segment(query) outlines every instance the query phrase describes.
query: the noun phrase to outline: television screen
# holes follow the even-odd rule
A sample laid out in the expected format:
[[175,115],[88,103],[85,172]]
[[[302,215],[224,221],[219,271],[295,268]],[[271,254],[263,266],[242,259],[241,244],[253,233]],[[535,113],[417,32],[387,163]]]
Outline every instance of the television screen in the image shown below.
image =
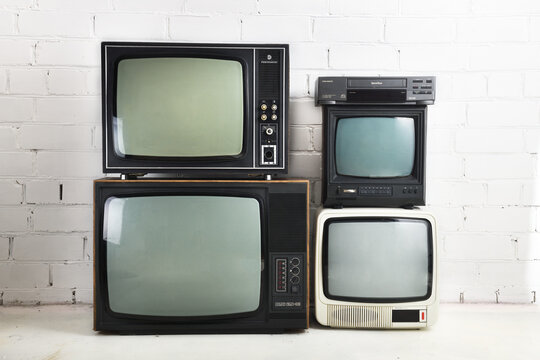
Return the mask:
[[409,117],[347,117],[338,120],[335,141],[335,158],[337,174],[349,176],[372,178],[403,177],[411,175],[413,170],[415,155],[415,128],[414,119]]
[[244,101],[243,70],[240,61],[208,58],[170,57],[172,58],[134,58],[120,60],[118,64],[116,96],[116,116],[113,120],[113,134],[116,153],[121,156],[176,157],[204,157],[237,156],[242,153],[244,137]]
[[430,291],[429,246],[430,242],[429,235],[431,231],[427,220],[419,219],[398,219],[390,221],[372,220],[351,221],[343,220],[329,223],[327,237],[327,291],[330,296],[354,298],[375,299],[388,299],[426,297]]
[[254,311],[259,308],[261,288],[261,222],[259,201],[249,197],[219,196],[149,196],[111,197],[106,201],[103,230],[103,238],[106,243],[106,272],[109,306],[113,312],[135,315],[164,316],[201,316],[224,315]]

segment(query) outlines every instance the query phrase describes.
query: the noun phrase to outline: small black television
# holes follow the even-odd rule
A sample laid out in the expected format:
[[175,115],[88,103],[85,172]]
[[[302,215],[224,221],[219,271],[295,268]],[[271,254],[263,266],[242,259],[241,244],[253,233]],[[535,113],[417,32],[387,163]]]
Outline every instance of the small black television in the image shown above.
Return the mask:
[[258,181],[253,180],[125,180],[102,179],[94,181],[94,330],[132,334],[165,333],[272,333],[286,330],[307,328],[309,319],[308,272],[309,184],[307,180]]
[[318,212],[315,239],[315,305],[317,321],[323,325],[341,328],[424,328],[434,324],[438,315],[438,271],[436,222],[431,214],[417,210],[393,208],[359,208],[331,209],[327,208]]
[[103,173],[119,173],[130,175],[153,173],[212,174],[269,175],[287,172],[287,123],[289,80],[289,53],[287,44],[226,44],[102,42]]
[[407,207],[425,204],[425,189],[427,105],[433,103],[435,96],[435,77],[418,77],[396,78],[321,77],[318,81],[317,103],[324,106],[323,113],[324,142],[323,203],[326,207],[372,206],[377,207]]

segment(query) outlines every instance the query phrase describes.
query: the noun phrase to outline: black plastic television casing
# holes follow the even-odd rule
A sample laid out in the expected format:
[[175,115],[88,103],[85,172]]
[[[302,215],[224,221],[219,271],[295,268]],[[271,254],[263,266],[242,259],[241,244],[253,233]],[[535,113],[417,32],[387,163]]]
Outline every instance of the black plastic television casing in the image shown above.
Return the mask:
[[[323,206],[328,207],[409,207],[425,204],[425,187],[427,111],[427,104],[432,104],[435,96],[435,77],[379,78],[349,77],[320,77],[318,83],[317,104],[323,105],[323,126],[324,130],[323,151],[324,166],[323,175]],[[340,119],[352,117],[410,117],[414,119],[415,133],[415,151],[413,168],[410,176],[371,178],[339,174],[337,170],[335,149],[337,125]],[[416,95],[417,88],[430,87],[429,94]]]
[[[324,160],[325,158],[323,189],[323,204],[327,207],[371,206],[376,207],[405,207],[417,205],[425,205],[425,173],[426,107],[387,107],[365,106],[339,107],[329,106],[324,109],[325,126],[324,145]],[[337,172],[335,157],[335,142],[337,123],[341,118],[358,117],[363,116],[391,116],[410,117],[414,118],[415,128],[415,156],[413,169],[411,175],[404,177],[380,178],[368,178],[342,175]]]
[[[288,149],[287,141],[289,82],[289,48],[287,44],[216,44],[117,42],[103,42],[101,46],[102,70],[102,114],[103,136],[103,173],[137,174],[154,173],[178,173],[203,177],[207,174],[265,175],[287,173],[288,159],[287,153]],[[244,98],[244,119],[243,124],[244,134],[241,154],[237,156],[168,157],[122,155],[116,153],[113,138],[113,118],[116,112],[116,83],[118,64],[121,60],[139,58],[161,58],[180,58],[184,57],[235,60],[241,64],[243,70]],[[268,108],[265,110],[260,109],[263,104]]]
[[[309,250],[308,246],[309,232],[309,182],[305,180],[276,180],[272,181],[228,180],[125,180],[101,179],[94,182],[94,329],[98,331],[111,331],[129,334],[190,333],[274,333],[296,329],[306,329],[309,324]],[[263,264],[261,271],[261,290],[259,308],[252,312],[219,316],[189,317],[159,316],[146,316],[115,313],[109,308],[107,277],[107,243],[103,240],[104,207],[108,198],[112,197],[204,195],[252,197],[259,202],[261,212],[261,260]],[[293,277],[288,275],[285,288],[278,289],[278,278],[277,259],[284,259],[288,264],[295,258],[299,258],[297,284],[291,283]],[[293,291],[292,284],[299,286]]]

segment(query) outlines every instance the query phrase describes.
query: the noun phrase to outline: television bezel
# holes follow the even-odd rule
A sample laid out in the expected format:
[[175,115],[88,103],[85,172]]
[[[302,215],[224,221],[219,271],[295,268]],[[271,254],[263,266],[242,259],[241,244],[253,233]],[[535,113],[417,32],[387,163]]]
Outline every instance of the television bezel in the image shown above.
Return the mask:
[[[354,311],[354,309],[367,309],[414,310],[425,310],[427,314],[427,322],[391,322],[391,328],[422,328],[434,324],[437,318],[438,306],[438,277],[437,228],[435,218],[430,213],[416,209],[382,208],[364,208],[322,209],[318,210],[315,234],[315,292],[314,299],[316,320],[323,325],[330,326],[328,319],[328,306],[343,306]],[[360,221],[368,219],[372,221],[378,219],[385,220],[396,219],[413,219],[426,220],[430,225],[430,233],[428,237],[431,242],[431,257],[428,261],[432,267],[430,293],[428,297],[422,299],[408,298],[393,298],[386,301],[379,299],[353,298],[336,298],[328,297],[325,291],[325,284],[323,258],[325,228],[328,222],[343,220],[350,221],[356,219]]]
[[[102,179],[94,181],[94,328],[98,331],[111,331],[136,334],[159,333],[265,333],[281,332],[286,329],[303,329],[309,326],[309,248],[309,182],[305,180],[275,180],[269,181],[247,180],[131,180]],[[256,310],[236,313],[204,316],[165,316],[130,314],[115,312],[109,307],[106,261],[106,242],[103,238],[105,208],[106,200],[115,197],[174,196],[176,195],[227,196],[252,198],[258,201],[260,210],[261,246],[261,258],[262,262],[259,304]],[[272,256],[283,252],[304,254],[304,287],[302,291],[305,301],[304,308],[293,311],[289,309],[279,310],[273,308],[272,299],[274,295]],[[306,238],[302,242],[288,243],[287,247],[277,242],[276,231],[280,231],[272,218],[272,194],[302,194],[306,197],[304,222]],[[275,252],[276,246],[284,250]]]
[[[324,106],[324,137],[323,156],[324,160],[323,203],[327,207],[354,206],[407,207],[417,205],[425,205],[425,186],[427,114],[427,109],[426,105],[412,106],[387,105],[371,106],[363,105],[343,106]],[[415,151],[413,168],[410,175],[401,177],[363,177],[339,174],[336,165],[336,141],[337,127],[340,119],[351,118],[361,118],[363,117],[404,117],[413,118],[415,131]],[[336,193],[338,188],[353,188],[357,189],[364,186],[381,187],[392,187],[392,196],[364,196],[359,192],[354,195],[345,195]],[[417,192],[410,194],[397,191],[404,188],[415,188]]]
[[[132,42],[102,42],[101,49],[102,90],[102,113],[103,173],[137,174],[156,173],[209,174],[222,173],[259,175],[287,173],[288,164],[288,135],[287,131],[288,121],[289,73],[289,46],[285,44],[169,43]],[[114,141],[113,120],[116,110],[116,89],[118,65],[122,60],[139,58],[188,58],[217,59],[238,61],[242,67],[244,91],[243,108],[243,126],[242,151],[236,155],[192,157],[180,157],[128,155],[117,154]],[[260,50],[279,50],[281,57],[282,65],[280,77],[281,105],[278,110],[279,145],[280,151],[275,165],[261,165],[260,153],[258,115],[259,111],[256,103],[258,78],[256,52]]]
[[[358,302],[381,303],[411,302],[416,301],[423,301],[430,298],[432,293],[433,279],[433,244],[431,224],[428,220],[408,217],[393,217],[389,218],[375,217],[363,217],[360,219],[357,217],[342,217],[334,219],[328,219],[324,224],[322,246],[322,254],[323,292],[328,299],[335,300]],[[428,278],[426,295],[411,297],[379,298],[344,296],[330,295],[328,288],[328,246],[329,226],[336,223],[373,222],[398,222],[403,220],[412,221],[421,221],[426,223],[428,227],[427,245],[428,255]]]
[[[268,239],[265,219],[267,215],[265,210],[266,206],[263,191],[260,189],[251,190],[254,192],[240,191],[236,189],[232,189],[225,195],[221,189],[214,189],[214,191],[207,189],[203,191],[194,189],[186,189],[183,191],[156,191],[140,192],[134,195],[133,190],[127,189],[104,189],[103,194],[106,198],[104,205],[105,207],[108,200],[112,198],[142,197],[161,196],[210,196],[251,198],[257,200],[259,207],[259,215],[261,235],[260,260],[267,264],[270,260],[265,257],[264,250],[268,245]],[[255,310],[235,313],[202,316],[148,315],[132,314],[117,312],[111,309],[110,304],[108,291],[103,291],[103,305],[107,313],[116,318],[156,321],[187,322],[229,319],[248,317],[257,317],[256,315],[262,312],[264,289],[264,278],[265,272],[261,268],[260,277],[260,281],[259,304]],[[98,255],[97,259],[104,259],[103,263],[97,266],[101,266],[100,281],[104,289],[108,289],[107,266],[106,256],[107,252],[107,241],[103,241],[98,247]],[[100,229],[104,229],[104,215],[98,225]],[[115,196],[107,196],[108,192],[113,192]]]

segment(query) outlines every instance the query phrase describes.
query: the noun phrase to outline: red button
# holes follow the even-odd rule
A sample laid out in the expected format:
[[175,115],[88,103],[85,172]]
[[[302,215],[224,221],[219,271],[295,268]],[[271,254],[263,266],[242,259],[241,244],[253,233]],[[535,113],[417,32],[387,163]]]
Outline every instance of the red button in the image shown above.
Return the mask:
[[426,310],[420,310],[420,322],[426,322]]

